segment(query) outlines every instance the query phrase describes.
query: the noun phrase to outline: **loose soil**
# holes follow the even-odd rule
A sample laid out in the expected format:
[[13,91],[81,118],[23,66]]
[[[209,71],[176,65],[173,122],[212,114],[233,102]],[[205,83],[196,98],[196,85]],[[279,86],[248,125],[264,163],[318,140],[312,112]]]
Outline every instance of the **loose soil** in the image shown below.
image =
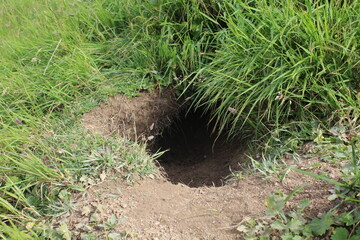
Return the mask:
[[[122,134],[135,138],[139,136],[148,141],[154,136],[153,146],[171,150],[158,161],[165,177],[155,177],[144,179],[132,185],[114,177],[107,177],[105,181],[89,187],[86,193],[76,195],[73,200],[76,203],[69,215],[64,216],[69,228],[78,239],[82,234],[104,231],[90,224],[95,218],[97,223],[104,223],[113,217],[122,221],[111,231],[123,234],[132,239],[209,239],[225,240],[230,239],[244,239],[235,228],[248,219],[265,216],[265,199],[271,192],[278,190],[289,193],[303,184],[308,183],[303,190],[291,199],[287,207],[290,209],[303,199],[310,199],[312,204],[305,212],[307,216],[318,216],[331,208],[333,204],[327,200],[333,187],[326,182],[316,181],[311,177],[292,171],[288,172],[283,181],[278,180],[282,177],[268,176],[266,180],[260,176],[243,174],[241,178],[226,178],[237,165],[246,159],[246,153],[241,142],[226,143],[220,136],[216,142],[201,116],[195,113],[179,118],[176,102],[171,92],[163,93],[143,93],[138,97],[129,100],[121,96],[115,97],[83,117],[85,128],[105,135]],[[339,175],[338,168],[330,165],[319,164],[318,159],[308,159],[303,157],[297,167],[306,168],[316,173],[329,172],[329,176],[336,179]],[[165,127],[171,127],[169,131],[160,131]],[[174,122],[182,127],[171,126]]]
[[[128,185],[121,179],[106,181],[98,185],[90,187],[86,194],[76,196],[74,200],[76,204],[67,219],[69,228],[80,240],[80,233],[101,231],[88,224],[96,213],[97,223],[105,223],[112,216],[122,220],[112,231],[120,233],[132,239],[161,239],[165,240],[172,239],[215,239],[219,240],[244,239],[235,228],[250,218],[260,218],[265,215],[265,199],[272,191],[279,190],[288,194],[293,190],[305,183],[310,184],[289,201],[288,208],[292,208],[303,199],[310,199],[312,204],[306,211],[307,216],[319,216],[333,206],[326,198],[330,195],[329,190],[333,190],[332,186],[325,182],[319,181],[314,182],[313,178],[294,172],[290,172],[282,183],[276,178],[263,179],[255,176],[247,176],[239,180],[232,179],[228,184],[221,187],[206,187],[192,188],[183,184],[174,184],[165,179],[147,179],[140,181],[134,185]],[[327,167],[328,171],[335,173],[338,169]],[[303,164],[308,165],[309,161]]]
[[129,138],[135,141],[140,140],[144,141],[150,139],[154,136],[158,135],[161,129],[165,128],[172,123],[173,119],[177,114],[178,105],[175,100],[174,93],[170,90],[166,90],[160,91],[153,91],[149,93],[145,92],[134,98],[129,98],[123,95],[119,95],[112,97],[106,102],[95,108],[91,111],[83,115],[82,121],[85,128],[105,136],[118,135]]

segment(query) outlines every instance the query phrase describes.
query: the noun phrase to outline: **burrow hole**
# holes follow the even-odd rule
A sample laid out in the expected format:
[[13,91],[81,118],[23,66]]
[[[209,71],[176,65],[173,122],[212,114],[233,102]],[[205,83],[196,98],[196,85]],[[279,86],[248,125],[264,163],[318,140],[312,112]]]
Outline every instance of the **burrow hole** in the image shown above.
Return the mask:
[[210,116],[199,110],[181,110],[178,118],[175,119],[170,126],[163,130],[162,134],[158,136],[154,148],[162,150],[168,150],[157,160],[165,172],[168,179],[174,184],[181,183],[191,187],[212,186],[218,187],[224,185],[226,180],[231,174],[239,169],[239,163],[245,159],[244,149],[246,144],[240,140],[228,141],[225,136],[216,137],[216,134],[212,134],[213,125],[209,123]]

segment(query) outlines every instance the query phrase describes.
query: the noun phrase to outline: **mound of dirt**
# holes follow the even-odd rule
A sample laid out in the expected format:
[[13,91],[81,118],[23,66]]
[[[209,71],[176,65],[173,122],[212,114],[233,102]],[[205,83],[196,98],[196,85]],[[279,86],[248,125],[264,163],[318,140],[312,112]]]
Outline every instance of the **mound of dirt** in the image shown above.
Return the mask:
[[112,97],[106,102],[95,108],[91,111],[83,115],[82,121],[83,121],[84,128],[106,136],[115,135],[120,135],[134,140],[150,140],[159,133],[161,129],[165,128],[171,124],[173,118],[176,117],[178,108],[173,91],[167,89],[162,91],[159,90],[155,90],[151,92],[142,92],[139,96],[132,98],[128,98],[123,95],[119,95]]

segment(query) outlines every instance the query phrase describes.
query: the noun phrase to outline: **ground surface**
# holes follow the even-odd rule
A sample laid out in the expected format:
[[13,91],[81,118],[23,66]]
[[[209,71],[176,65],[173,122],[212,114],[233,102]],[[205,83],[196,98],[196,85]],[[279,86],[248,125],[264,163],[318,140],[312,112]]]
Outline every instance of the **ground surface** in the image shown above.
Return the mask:
[[303,191],[290,201],[289,207],[294,206],[302,199],[311,199],[312,204],[307,211],[307,216],[317,216],[323,213],[331,207],[327,198],[332,187],[322,181],[313,182],[313,179],[295,172],[290,172],[282,183],[275,179],[264,180],[253,176],[248,176],[240,180],[234,180],[227,185],[220,187],[205,187],[191,188],[182,184],[173,184],[165,179],[145,179],[132,186],[125,184],[122,179],[106,181],[98,185],[90,187],[86,194],[78,195],[74,200],[76,204],[68,219],[68,224],[73,233],[79,237],[81,233],[101,231],[92,223],[95,213],[97,224],[104,223],[114,216],[122,221],[111,231],[124,234],[130,238],[139,239],[219,239],[242,239],[235,229],[245,219],[265,216],[265,197],[274,190],[280,190],[286,193],[305,183],[310,183]]
[[[179,121],[183,126],[177,130],[158,134],[159,140],[154,146],[171,149],[159,161],[163,177],[153,177],[141,180],[131,186],[115,176],[108,176],[102,183],[88,187],[87,192],[73,197],[74,205],[71,212],[63,217],[70,229],[76,237],[85,239],[88,234],[97,234],[112,233],[136,239],[243,239],[235,229],[246,219],[265,216],[265,199],[273,191],[280,190],[288,194],[296,188],[305,183],[309,184],[289,202],[288,208],[294,207],[301,199],[310,199],[312,204],[306,211],[307,216],[318,216],[333,206],[327,199],[332,188],[327,182],[317,181],[310,177],[293,171],[288,172],[285,178],[280,182],[281,176],[269,176],[266,180],[259,176],[243,174],[241,178],[226,178],[239,163],[244,161],[246,153],[241,142],[226,143],[220,139],[214,143],[214,139],[205,127],[201,127],[201,117],[192,114],[184,121]],[[124,133],[129,136],[141,135],[146,139],[165,125],[169,127],[176,111],[172,97],[162,95],[158,93],[144,94],[136,98],[129,100],[121,96],[115,97],[105,104],[85,115],[83,119],[85,128],[106,135]],[[329,176],[336,179],[339,175],[338,168],[320,163],[316,158],[310,159],[303,157],[297,166],[315,172],[328,172]],[[116,224],[102,228],[98,227],[109,221]],[[133,129],[137,129],[136,135]]]
[[131,138],[133,140],[147,140],[148,137],[159,134],[159,130],[169,125],[176,114],[177,109],[177,105],[175,101],[173,92],[169,90],[165,90],[161,91],[154,91],[150,93],[143,93],[138,96],[133,98],[129,98],[123,95],[119,95],[112,97],[106,102],[95,108],[90,112],[84,115],[82,120],[85,128],[105,136],[110,136],[115,134]]

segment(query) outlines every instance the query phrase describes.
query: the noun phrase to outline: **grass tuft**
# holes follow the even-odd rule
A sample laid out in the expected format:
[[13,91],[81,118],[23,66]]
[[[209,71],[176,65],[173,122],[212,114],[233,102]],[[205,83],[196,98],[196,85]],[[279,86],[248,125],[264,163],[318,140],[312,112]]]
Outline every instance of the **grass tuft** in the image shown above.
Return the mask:
[[265,134],[268,128],[272,129],[292,121],[322,121],[334,111],[351,106],[359,113],[359,103],[357,98],[360,60],[359,47],[359,20],[358,13],[359,1],[306,1],[302,4],[294,1],[273,1],[258,0],[242,2],[232,0],[226,4],[226,16],[224,20],[228,27],[216,34],[216,42],[220,45],[218,50],[212,55],[212,62],[197,73],[203,75],[205,80],[192,82],[196,85],[195,100],[195,107],[204,106],[213,113],[213,117],[220,131],[227,131],[230,136],[238,135],[244,127],[249,128],[261,134]]

